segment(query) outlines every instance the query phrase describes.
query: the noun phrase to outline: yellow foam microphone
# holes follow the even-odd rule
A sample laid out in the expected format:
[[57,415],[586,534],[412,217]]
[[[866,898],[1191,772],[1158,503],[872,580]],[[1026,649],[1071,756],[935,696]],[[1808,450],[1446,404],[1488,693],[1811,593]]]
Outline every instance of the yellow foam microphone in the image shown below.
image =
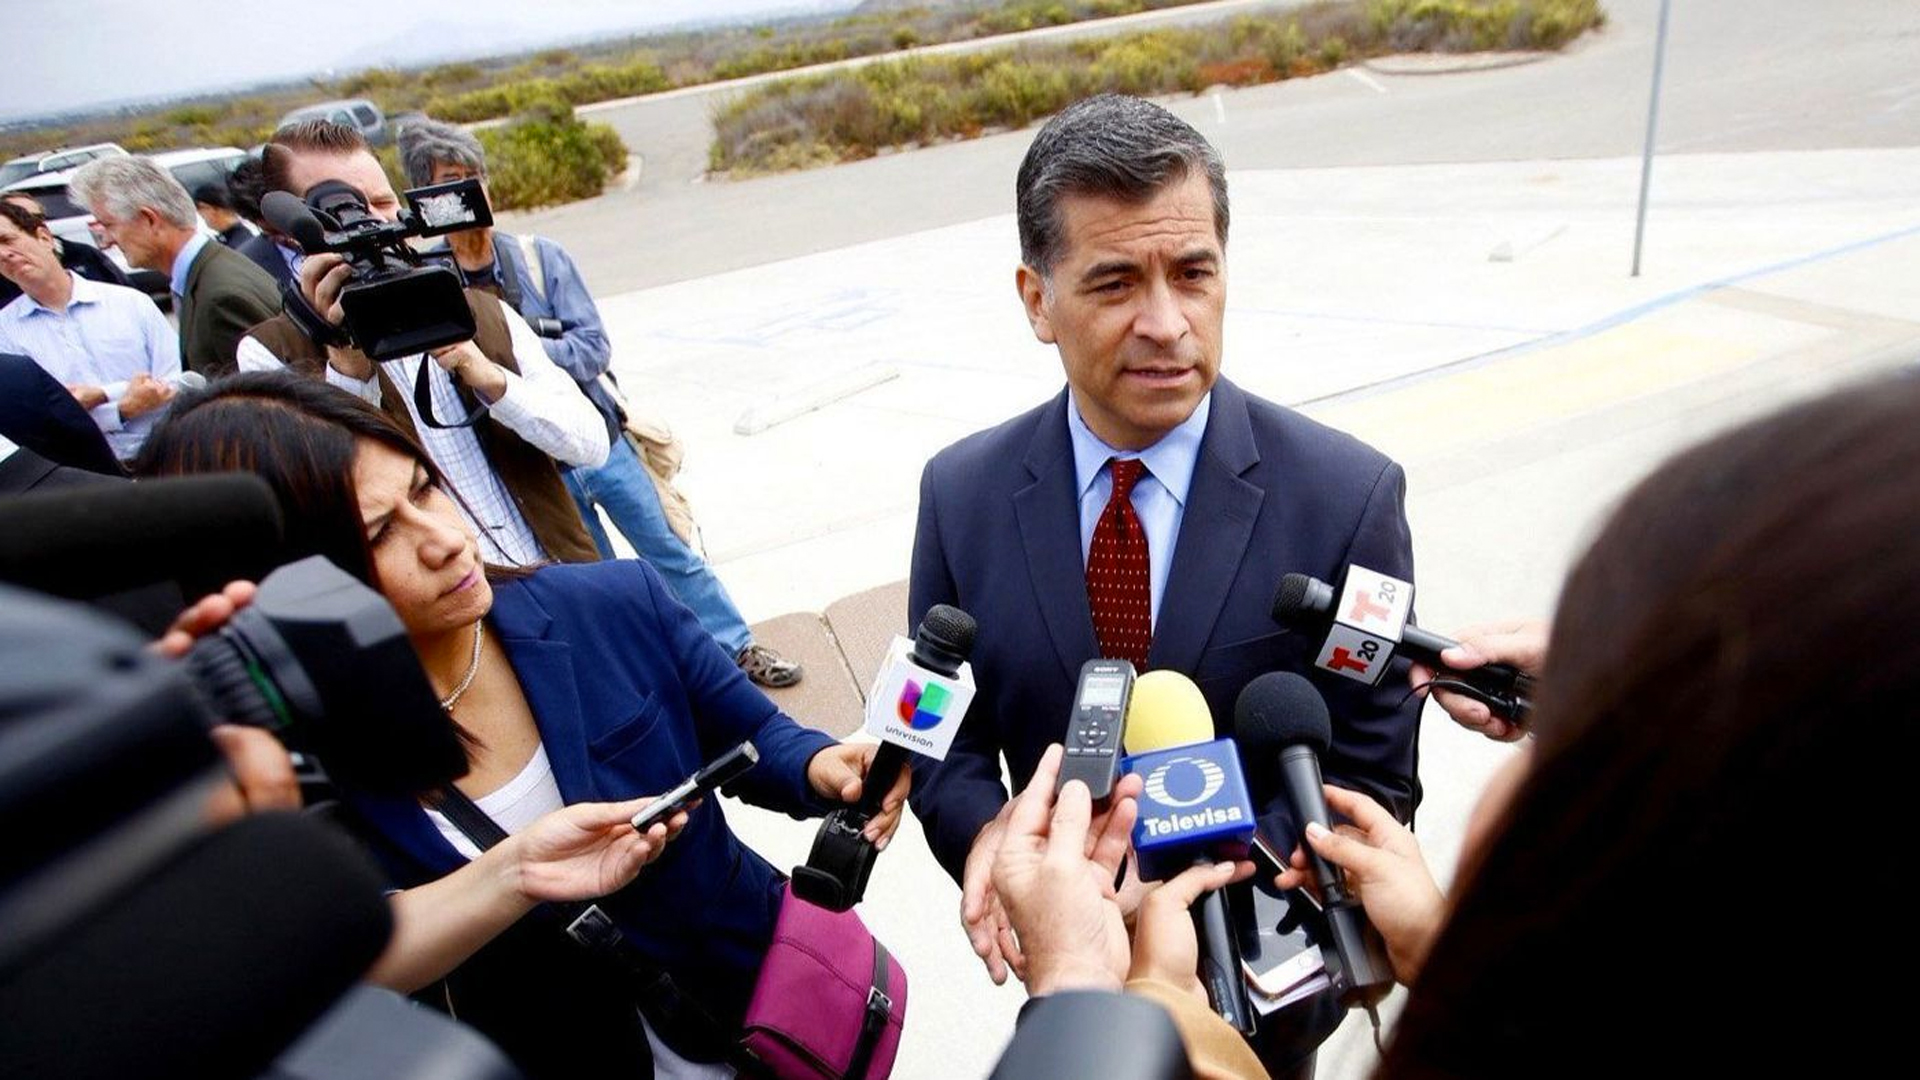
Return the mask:
[[1132,688],[1123,736],[1123,745],[1129,755],[1197,743],[1205,743],[1216,737],[1209,706],[1197,685],[1185,675],[1172,670],[1153,670],[1137,677]]

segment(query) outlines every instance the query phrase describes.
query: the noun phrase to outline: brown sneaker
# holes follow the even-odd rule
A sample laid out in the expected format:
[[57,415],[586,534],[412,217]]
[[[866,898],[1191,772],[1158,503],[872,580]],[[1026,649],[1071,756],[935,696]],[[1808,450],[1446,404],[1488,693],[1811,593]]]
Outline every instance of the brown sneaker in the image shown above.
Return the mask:
[[801,681],[803,674],[802,666],[798,662],[787,660],[768,647],[756,643],[747,645],[735,656],[735,662],[752,682],[767,688],[785,688],[795,685]]

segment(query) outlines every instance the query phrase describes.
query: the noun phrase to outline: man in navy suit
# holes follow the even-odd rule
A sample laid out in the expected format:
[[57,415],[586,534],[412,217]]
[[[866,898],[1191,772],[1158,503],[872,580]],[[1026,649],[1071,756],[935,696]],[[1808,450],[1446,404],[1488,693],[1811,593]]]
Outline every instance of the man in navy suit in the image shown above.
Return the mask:
[[[1223,164],[1202,135],[1164,109],[1139,99],[1105,95],[1072,105],[1041,129],[1020,168],[1017,191],[1022,260],[1015,281],[1036,338],[1059,349],[1068,387],[1049,403],[940,451],[924,471],[910,585],[910,626],[936,603],[954,603],[979,621],[972,661],[979,691],[945,762],[918,761],[911,800],[936,857],[963,886],[963,923],[996,982],[1021,960],[987,873],[1004,825],[1002,755],[1016,790],[1026,784],[1047,744],[1063,739],[1079,667],[1094,656],[1122,656],[1192,676],[1207,698],[1219,735],[1231,734],[1235,697],[1253,677],[1279,668],[1307,673],[1329,700],[1334,738],[1322,765],[1328,782],[1365,791],[1406,821],[1418,801],[1416,741],[1420,704],[1401,685],[1375,689],[1312,671],[1312,644],[1283,633],[1269,615],[1276,585],[1290,571],[1332,580],[1351,562],[1411,581],[1412,559],[1401,468],[1361,442],[1253,396],[1220,377],[1229,215]],[[1298,840],[1271,763],[1248,762],[1263,833],[1283,852]],[[1294,1067],[1329,1028],[1304,1043],[1262,1054],[1271,1066]],[[1116,476],[1128,493],[1113,499]]]

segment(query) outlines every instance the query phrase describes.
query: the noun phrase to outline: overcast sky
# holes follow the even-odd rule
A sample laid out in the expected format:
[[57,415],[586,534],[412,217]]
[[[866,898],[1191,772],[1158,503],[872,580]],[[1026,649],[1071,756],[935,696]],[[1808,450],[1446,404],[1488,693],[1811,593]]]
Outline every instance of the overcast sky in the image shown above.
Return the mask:
[[15,119],[124,100],[228,88],[278,78],[380,65],[416,63],[451,52],[478,55],[518,51],[561,39],[635,31],[694,20],[729,18],[801,8],[850,8],[856,0],[304,0],[4,0],[10,31],[0,66],[0,118]]

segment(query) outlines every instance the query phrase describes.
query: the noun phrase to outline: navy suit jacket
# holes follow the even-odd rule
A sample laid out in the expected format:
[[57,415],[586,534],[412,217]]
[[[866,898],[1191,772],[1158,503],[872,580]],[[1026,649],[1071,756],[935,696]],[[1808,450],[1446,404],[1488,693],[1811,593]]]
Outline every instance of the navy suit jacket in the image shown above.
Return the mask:
[[[526,578],[497,583],[490,622],[505,648],[536,720],[559,790],[567,803],[622,800],[664,792],[726,749],[750,739],[762,755],[757,766],[727,788],[747,801],[801,817],[832,809],[813,794],[806,777],[807,762],[833,738],[795,723],[759,692],[645,563],[633,560],[546,566]],[[688,826],[630,886],[600,904],[616,917],[626,936],[719,1017],[740,1019],[771,938],[782,895],[783,876],[730,832],[717,800],[708,800],[691,814]],[[435,880],[467,861],[445,840],[414,798],[348,792],[346,802],[403,888]],[[540,994],[539,986],[523,986],[511,991]],[[554,948],[569,947],[554,929]]]
[[117,477],[126,475],[98,426],[61,382],[30,358],[19,354],[0,353],[0,434],[57,464]]
[[[1275,669],[1305,673],[1326,696],[1333,720],[1332,748],[1322,761],[1328,781],[1369,793],[1405,822],[1421,796],[1415,773],[1420,703],[1390,677],[1374,689],[1311,668],[1317,643],[1282,631],[1269,612],[1281,575],[1300,571],[1331,582],[1349,562],[1412,581],[1411,539],[1404,512],[1404,473],[1395,463],[1358,440],[1246,393],[1222,377],[1217,381],[1148,658],[1148,669],[1171,669],[1191,676],[1207,698],[1219,736],[1232,735],[1234,700],[1252,678]],[[1064,737],[1079,667],[1099,653],[1086,593],[1066,390],[1051,402],[942,450],[924,470],[910,584],[910,626],[936,603],[952,603],[976,618],[979,632],[971,658],[978,691],[945,762],[916,758],[911,801],[937,858],[958,881],[973,838],[1008,798],[1000,778],[1003,753],[1016,788],[1025,785],[1047,745]],[[1264,834],[1284,852],[1297,840],[1272,763],[1245,762]]]

